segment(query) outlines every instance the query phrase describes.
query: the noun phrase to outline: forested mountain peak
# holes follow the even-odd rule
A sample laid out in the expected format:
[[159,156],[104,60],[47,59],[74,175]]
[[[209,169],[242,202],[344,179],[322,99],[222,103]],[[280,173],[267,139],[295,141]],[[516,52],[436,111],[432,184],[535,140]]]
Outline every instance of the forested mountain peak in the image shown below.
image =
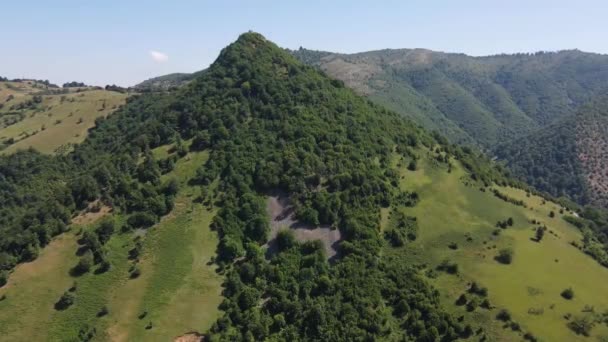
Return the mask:
[[[84,141],[62,156],[45,156],[31,150],[0,158],[0,280],[9,283],[0,290],[0,330],[11,340],[27,340],[34,331],[21,327],[36,322],[38,338],[49,340],[167,340],[196,328],[195,337],[211,341],[241,340],[316,341],[386,340],[451,341],[477,336],[485,340],[536,339],[532,333],[548,338],[569,333],[561,317],[580,305],[578,291],[597,296],[608,273],[579,249],[606,263],[605,245],[590,231],[585,240],[572,225],[555,214],[568,215],[571,210],[541,197],[507,177],[504,170],[471,148],[452,145],[438,133],[429,133],[408,119],[365,98],[256,33],[247,32],[221,51],[213,65],[181,87],[133,95],[118,111],[97,120]],[[553,286],[576,286],[577,297],[572,304],[531,323],[524,319],[530,312],[512,301],[502,282],[524,290],[529,280],[549,268],[556,271],[530,284],[548,289],[542,303],[553,302]],[[577,279],[558,279],[571,264],[553,262],[556,253],[591,270]],[[575,221],[582,229],[594,223],[583,219]],[[555,325],[555,329],[544,331],[546,321]],[[598,298],[598,312],[608,305]],[[531,228],[541,236],[531,241]],[[543,259],[527,252],[552,255]],[[83,219],[98,215],[99,221]],[[26,267],[18,263],[35,260]]]

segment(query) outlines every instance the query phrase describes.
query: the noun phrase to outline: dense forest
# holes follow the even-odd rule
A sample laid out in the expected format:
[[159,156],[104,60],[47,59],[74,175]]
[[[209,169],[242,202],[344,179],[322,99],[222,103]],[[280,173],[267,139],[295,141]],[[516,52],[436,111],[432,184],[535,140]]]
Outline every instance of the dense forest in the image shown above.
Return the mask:
[[568,117],[541,130],[516,141],[508,142],[496,148],[496,153],[499,158],[507,161],[507,165],[513,173],[538,189],[557,197],[566,196],[584,205],[589,204],[605,207],[608,203],[606,197],[607,188],[606,161],[606,130],[608,126],[608,100],[606,96],[599,96],[581,107],[575,115]]

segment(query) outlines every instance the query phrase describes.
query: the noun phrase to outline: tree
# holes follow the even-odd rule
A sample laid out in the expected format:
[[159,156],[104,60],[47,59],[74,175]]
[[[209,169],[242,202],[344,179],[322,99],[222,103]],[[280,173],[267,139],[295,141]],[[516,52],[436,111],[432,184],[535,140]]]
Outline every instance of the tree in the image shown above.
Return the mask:
[[73,274],[77,276],[89,272],[94,263],[93,256],[92,252],[88,251],[79,259],[79,261],[77,264],[73,269]]
[[540,242],[543,238],[545,233],[545,229],[543,227],[539,227],[536,229],[535,238],[537,242]]
[[208,131],[206,130],[202,130],[204,131],[199,131],[194,137],[191,145],[190,146],[190,150],[196,151],[200,151],[210,147],[210,144],[211,138]]
[[5,271],[0,271],[0,287],[4,286],[7,282],[8,280],[8,273]]
[[97,317],[101,317],[105,316],[109,313],[109,309],[104,305],[99,311],[97,314]]
[[412,159],[409,163],[407,169],[411,171],[416,171],[417,169],[417,163],[416,159]]
[[497,261],[503,264],[510,264],[512,263],[513,255],[513,250],[509,248],[505,248],[500,250],[498,255],[495,258]]
[[74,304],[75,300],[75,296],[71,293],[67,291],[66,290],[55,305],[55,309],[58,310],[64,310],[68,308],[70,306]]
[[115,230],[114,221],[110,218],[104,218],[100,223],[95,232],[97,234],[99,241],[102,245],[106,243],[114,232]]
[[574,295],[574,292],[572,288],[567,288],[561,292],[561,296],[565,299],[569,300],[573,299]]
[[292,231],[288,229],[282,229],[284,230],[280,230],[277,234],[276,241],[278,249],[281,251],[288,249],[296,245],[297,243],[294,235]]
[[554,211],[550,211],[549,216],[550,218],[554,218],[555,216],[555,215]]
[[496,316],[497,319],[502,321],[506,322],[511,320],[511,315],[509,311],[505,309],[501,309]]

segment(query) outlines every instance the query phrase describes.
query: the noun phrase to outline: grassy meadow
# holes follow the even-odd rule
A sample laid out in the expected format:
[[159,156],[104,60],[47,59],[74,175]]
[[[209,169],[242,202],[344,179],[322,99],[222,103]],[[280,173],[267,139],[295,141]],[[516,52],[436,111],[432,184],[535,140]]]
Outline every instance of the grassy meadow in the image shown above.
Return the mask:
[[[90,272],[78,277],[69,276],[69,270],[78,262],[77,241],[82,230],[95,228],[95,222],[85,226],[73,226],[71,231],[56,238],[35,261],[18,266],[9,278],[9,283],[0,289],[0,296],[7,295],[0,303],[0,334],[3,341],[47,340],[60,341],[81,341],[84,334],[94,331],[94,341],[168,341],[191,331],[205,332],[218,317],[221,298],[221,276],[215,272],[215,267],[210,261],[217,245],[217,235],[208,228],[215,211],[196,201],[199,189],[186,183],[209,156],[206,152],[194,152],[178,160],[173,171],[163,176],[164,180],[174,178],[179,180],[181,186],[176,198],[174,209],[156,225],[147,230],[114,234],[105,246],[112,266],[109,271],[101,274]],[[129,270],[133,262],[127,258],[137,236],[141,236],[143,248],[137,264],[142,275],[130,280]],[[55,310],[54,305],[65,290],[73,286],[75,281],[75,304],[62,311]],[[124,216],[113,214],[119,230]],[[105,306],[109,313],[100,317],[98,313]]]
[[[470,184],[462,167],[456,164],[448,174],[447,166],[438,164],[431,158],[422,157],[418,164],[418,169],[412,172],[401,166],[401,186],[405,189],[417,191],[421,199],[414,208],[397,208],[418,219],[418,238],[404,248],[390,249],[386,252],[400,255],[412,262],[423,265],[430,280],[440,291],[443,304],[474,327],[485,326],[485,331],[479,333],[477,337],[485,335],[488,341],[505,341],[522,340],[527,331],[542,341],[569,341],[607,339],[608,326],[597,323],[591,331],[591,338],[576,334],[566,326],[575,317],[600,314],[608,311],[608,270],[570,244],[571,241],[580,241],[583,237],[578,230],[562,219],[559,206],[518,189],[492,186],[510,197],[525,202],[526,207],[514,205],[498,198],[488,189],[482,192],[477,184]],[[454,304],[461,294],[467,292],[472,281],[487,288],[492,310],[477,307],[472,313],[463,305]],[[518,323],[521,330],[513,330],[510,325],[495,318],[501,308],[511,312],[512,321]],[[513,262],[506,265],[498,262],[493,258],[504,248],[513,249]],[[436,266],[445,260],[458,265],[458,274],[454,275],[436,270]],[[546,225],[547,229],[541,242],[533,241],[538,225]],[[570,286],[576,294],[572,300],[561,298],[561,292]],[[513,218],[514,225],[505,229],[497,228],[496,222]],[[481,297],[467,293],[467,300],[481,301]],[[556,217],[549,217],[552,210]],[[404,161],[394,162],[407,165]]]
[[[15,105],[32,99],[39,89],[28,88],[26,83],[20,91],[6,88],[6,83],[0,85],[0,104],[9,94],[13,94],[14,99],[4,103],[0,111],[0,143],[11,139],[15,142],[4,148],[0,153],[12,153],[20,149],[26,149],[31,147],[44,153],[64,153],[70,150],[72,144],[81,143],[85,138],[89,129],[95,125],[95,119],[101,116],[106,116],[126,102],[127,94],[103,90],[84,90],[80,92],[70,92],[69,94],[41,95],[41,102],[32,107],[19,110],[10,109]],[[22,116],[17,122],[9,124],[3,120],[12,118]]]

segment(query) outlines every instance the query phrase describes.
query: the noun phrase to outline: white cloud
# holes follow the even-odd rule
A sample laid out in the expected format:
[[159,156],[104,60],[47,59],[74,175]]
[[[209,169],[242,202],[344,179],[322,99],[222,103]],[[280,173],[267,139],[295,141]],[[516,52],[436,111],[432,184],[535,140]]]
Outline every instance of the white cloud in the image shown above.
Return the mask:
[[168,61],[169,57],[167,54],[160,52],[152,50],[149,52],[151,57],[155,62],[162,63]]

